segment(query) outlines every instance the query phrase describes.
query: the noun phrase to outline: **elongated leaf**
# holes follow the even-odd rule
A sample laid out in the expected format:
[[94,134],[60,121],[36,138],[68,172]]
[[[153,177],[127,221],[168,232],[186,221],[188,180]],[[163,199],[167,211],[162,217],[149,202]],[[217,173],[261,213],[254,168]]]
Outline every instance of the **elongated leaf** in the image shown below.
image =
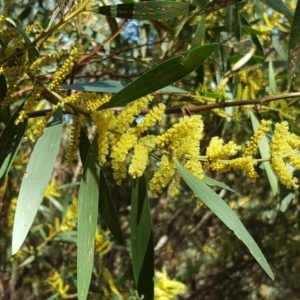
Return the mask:
[[289,18],[293,18],[293,14],[292,11],[291,11],[283,0],[259,0],[264,3],[274,10],[282,14],[286,17]]
[[192,5],[186,2],[164,1],[147,1],[145,2],[129,3],[123,4],[103,6],[97,7],[93,7],[89,10],[103,15],[121,18],[132,19],[157,20],[162,19],[169,19],[188,14],[196,8]]
[[48,122],[42,136],[38,140],[34,148],[24,175],[17,204],[14,221],[12,243],[12,254],[15,254],[20,248],[25,239],[30,228],[33,222],[39,206],[42,200],[47,186],[50,181],[62,134],[62,109],[58,108]]
[[141,177],[134,181],[134,184],[132,193],[130,221],[131,233],[131,253],[134,278],[135,283],[140,296],[144,295],[144,299],[154,299],[154,283],[153,279],[154,275],[154,250],[152,228],[150,213],[149,200],[148,200],[146,184],[144,177]]
[[0,138],[0,187],[5,177],[9,171],[16,155],[25,132],[27,124],[27,119],[15,126],[15,120],[18,118],[20,110],[24,107],[21,105],[18,110],[14,113],[13,117],[10,119],[3,132]]
[[[278,181],[276,176],[272,168],[271,167],[269,162],[263,162],[263,163],[268,179],[272,192],[274,196],[277,195],[278,191]],[[266,136],[264,136],[261,140],[258,146],[259,146],[259,151],[262,158],[266,158],[270,156],[269,152],[270,150],[269,142]],[[252,123],[253,131],[255,132],[258,128],[260,124],[259,122],[253,113],[253,112],[250,111],[251,123]]]
[[94,261],[94,244],[96,231],[98,211],[99,191],[99,177],[98,154],[98,146],[97,136],[96,134],[94,141],[90,147],[84,166],[84,172],[81,180],[78,201],[79,202],[78,209],[78,233],[77,248],[78,246],[77,255],[77,272],[78,282],[77,287],[79,300],[86,300],[89,289]]
[[247,246],[253,256],[269,276],[274,280],[274,276],[270,267],[259,247],[244,226],[240,220],[231,208],[210,188],[206,184],[191,173],[187,170],[175,159],[174,160],[177,170],[177,171],[186,183],[191,189],[224,223],[229,229],[233,230],[234,234]]
[[99,109],[103,109],[126,105],[126,104],[146,95],[156,91],[173,83],[180,79],[184,78],[198,67],[218,48],[218,44],[211,44],[202,46],[192,49],[185,60],[183,56],[176,56],[160,64],[144,74],[134,81],[129,85],[113,96],[109,102],[101,106]]
[[298,1],[295,12],[295,14],[292,25],[291,30],[289,42],[288,53],[288,67],[289,81],[289,85],[290,87],[292,77],[293,77],[297,69],[298,63],[299,63],[300,49],[300,24],[299,20],[300,16],[300,1]]
[[103,220],[119,244],[124,244],[123,236],[121,227],[115,206],[111,198],[107,184],[104,174],[101,169],[100,178],[100,184],[99,207],[99,212]]

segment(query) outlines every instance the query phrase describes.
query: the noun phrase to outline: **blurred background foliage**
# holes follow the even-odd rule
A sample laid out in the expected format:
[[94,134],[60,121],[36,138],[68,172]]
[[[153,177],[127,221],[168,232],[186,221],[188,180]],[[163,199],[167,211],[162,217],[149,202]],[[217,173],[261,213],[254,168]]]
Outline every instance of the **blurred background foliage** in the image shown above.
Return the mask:
[[[238,193],[233,193],[220,188],[214,188],[235,211],[263,251],[275,275],[275,282],[270,280],[244,246],[211,211],[199,203],[191,191],[176,176],[169,186],[158,199],[151,200],[151,206],[155,251],[155,270],[162,272],[157,274],[157,283],[161,275],[175,278],[187,286],[186,292],[176,297],[187,300],[208,299],[300,299],[299,192],[287,190],[280,186],[280,194],[273,196],[263,171],[257,170],[263,175],[254,183],[239,171],[222,174],[211,172],[209,176],[225,183]],[[269,84],[268,61],[272,60],[276,74],[276,94],[284,92],[287,87],[286,66],[291,19],[259,1],[244,1],[205,15],[188,18],[180,17],[168,20],[150,21],[116,19],[86,12],[76,21],[68,23],[51,35],[40,51],[40,56],[64,49],[65,55],[38,70],[38,78],[47,84],[77,41],[83,59],[77,66],[76,73],[68,78],[78,83],[99,80],[116,80],[126,85],[155,65],[172,56],[184,53],[195,45],[215,42],[220,43],[220,50],[194,72],[175,84],[191,93],[216,92],[216,87],[221,77],[240,56],[245,55],[255,44],[256,53],[249,62],[249,67],[260,61],[259,71],[261,89],[256,91],[256,97],[268,95],[266,88]],[[0,190],[0,299],[76,299],[76,229],[78,185],[82,174],[80,162],[74,166],[67,165],[66,158],[72,120],[71,116],[65,115],[63,140],[52,177],[36,218],[23,247],[15,256],[10,257],[12,223],[20,185],[34,143],[28,139],[23,142],[13,166]],[[99,221],[96,240],[95,261],[89,299],[119,299],[135,297],[129,253],[129,223],[131,184],[128,178],[121,187],[114,185],[109,164],[104,167],[111,194],[117,210],[126,242],[124,247],[117,244],[103,222]],[[28,0],[2,0],[0,13],[15,19],[22,28],[35,23],[46,29],[51,21],[55,22],[76,3],[72,1],[65,2]],[[217,135],[226,140],[236,140],[242,142],[250,138],[252,131],[251,124],[245,112],[230,122],[212,111],[202,113],[206,125],[204,140],[201,147],[205,148],[212,137]],[[27,96],[33,86],[25,76],[19,80],[12,104],[12,112]],[[196,104],[189,97],[157,94],[154,103],[163,102],[171,107]],[[289,108],[283,116],[278,108],[278,113],[275,109],[261,112],[263,116],[278,122],[288,116]],[[290,110],[296,112],[294,119],[289,119],[291,127],[299,131],[299,106],[296,102]],[[230,80],[228,97],[235,98],[239,81]],[[179,116],[169,114],[164,120],[163,126],[168,127],[177,120]],[[292,12],[297,2],[285,0]],[[291,89],[298,92],[299,84],[296,78]],[[151,174],[156,166],[153,162],[146,171]],[[109,5],[109,1],[100,1],[94,4]],[[158,299],[172,299],[172,295],[168,295]],[[41,102],[41,108],[47,108],[47,103]],[[158,131],[164,128],[154,128]]]

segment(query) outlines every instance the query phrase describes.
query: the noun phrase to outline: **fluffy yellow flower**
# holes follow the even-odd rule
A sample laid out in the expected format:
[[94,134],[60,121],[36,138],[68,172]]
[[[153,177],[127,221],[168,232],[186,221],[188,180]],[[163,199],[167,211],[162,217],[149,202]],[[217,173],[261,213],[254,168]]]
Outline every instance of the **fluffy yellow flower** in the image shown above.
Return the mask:
[[56,270],[53,275],[48,277],[47,280],[48,285],[50,285],[50,286],[54,291],[58,293],[62,296],[66,294],[69,289],[69,285],[65,285],[60,275]]

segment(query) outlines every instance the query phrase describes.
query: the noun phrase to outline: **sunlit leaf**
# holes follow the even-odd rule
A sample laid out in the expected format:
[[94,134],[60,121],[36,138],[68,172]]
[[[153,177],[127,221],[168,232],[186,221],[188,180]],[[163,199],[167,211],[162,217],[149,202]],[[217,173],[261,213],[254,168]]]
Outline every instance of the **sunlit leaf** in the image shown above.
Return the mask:
[[154,250],[152,228],[150,213],[149,200],[148,200],[146,183],[144,177],[139,177],[134,183],[132,194],[130,219],[131,237],[131,257],[135,283],[140,296],[143,295],[145,299],[154,299]]
[[238,196],[239,194],[237,192],[232,189],[226,184],[222,182],[216,180],[207,176],[205,176],[205,183],[210,186],[216,186],[229,191],[236,193]]
[[240,220],[231,208],[227,205],[225,201],[221,198],[209,187],[202,181],[195,176],[186,169],[175,159],[174,160],[177,170],[177,171],[186,183],[191,189],[200,199],[203,202],[213,211],[228,228],[232,230],[237,237],[247,246],[253,256],[269,276],[274,280],[274,276],[270,267],[259,247],[249,233]]
[[58,151],[62,134],[62,109],[58,108],[48,122],[41,137],[38,140],[33,150],[22,181],[15,214],[13,230],[12,247],[12,254],[15,254],[21,247],[33,222],[46,189],[51,177],[55,161]]
[[186,59],[182,56],[176,56],[160,64],[144,74],[113,96],[109,102],[101,106],[99,109],[104,109],[119,106],[123,106],[139,98],[163,88],[183,78],[189,74],[202,64],[218,47],[218,44],[210,44],[198,47],[190,50]]
[[94,261],[94,245],[96,230],[98,213],[99,191],[99,177],[98,154],[98,146],[97,136],[95,136],[94,141],[91,145],[86,159],[84,165],[84,170],[79,189],[78,204],[78,229],[77,252],[77,276],[78,282],[77,287],[78,295],[78,299],[86,300],[89,289]]

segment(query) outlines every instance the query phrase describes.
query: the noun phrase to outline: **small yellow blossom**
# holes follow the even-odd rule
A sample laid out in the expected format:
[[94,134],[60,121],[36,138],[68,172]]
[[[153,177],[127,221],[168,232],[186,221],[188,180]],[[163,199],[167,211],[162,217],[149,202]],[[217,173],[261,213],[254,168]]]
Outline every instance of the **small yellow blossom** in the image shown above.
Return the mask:
[[65,285],[60,275],[56,270],[53,275],[48,277],[46,281],[47,281],[48,285],[56,292],[60,294],[61,296],[66,295],[68,290],[69,290],[69,285],[67,284]]
[[155,285],[154,290],[155,297],[154,295],[155,300],[170,300],[174,299],[174,296],[178,295],[186,291],[186,286],[182,283],[178,281],[170,279],[165,272],[156,272],[154,280]]
[[122,297],[116,286],[111,273],[110,272],[107,268],[104,268],[103,273],[103,278],[106,284],[108,285],[109,289],[113,295],[116,295],[120,297],[121,300],[122,298]]
[[57,184],[57,182],[54,178],[53,180],[51,180],[46,189],[45,194],[44,192],[44,197],[60,197],[61,195],[61,193],[57,192],[56,188]]
[[95,253],[99,253],[100,255],[104,255],[108,253],[111,249],[109,241],[106,238],[102,233],[97,232],[95,238]]
[[243,170],[249,178],[253,180],[254,182],[258,177],[258,175],[254,167],[257,163],[253,158],[252,156],[248,156],[246,157],[241,157],[230,160],[229,165],[228,163],[228,168],[237,169]]

